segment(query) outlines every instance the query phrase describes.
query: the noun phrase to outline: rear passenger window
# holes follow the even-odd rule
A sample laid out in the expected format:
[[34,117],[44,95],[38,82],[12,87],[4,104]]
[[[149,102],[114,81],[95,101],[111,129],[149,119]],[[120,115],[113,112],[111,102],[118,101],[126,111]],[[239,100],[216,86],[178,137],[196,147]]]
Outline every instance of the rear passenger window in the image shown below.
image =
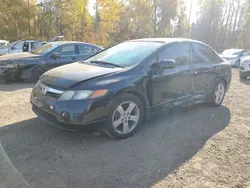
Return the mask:
[[213,64],[214,63],[218,63],[222,62],[221,58],[210,48],[205,45],[197,43],[193,43],[193,63],[209,63]]
[[166,47],[166,49],[159,53],[158,58],[158,60],[159,62],[165,59],[169,59],[177,61],[176,62],[177,66],[180,65],[185,65],[190,64],[190,48],[188,43],[180,43],[178,44],[173,44],[169,46]]
[[93,46],[85,44],[81,45],[79,45],[79,54],[82,55],[88,55],[93,54],[99,51],[99,49]]

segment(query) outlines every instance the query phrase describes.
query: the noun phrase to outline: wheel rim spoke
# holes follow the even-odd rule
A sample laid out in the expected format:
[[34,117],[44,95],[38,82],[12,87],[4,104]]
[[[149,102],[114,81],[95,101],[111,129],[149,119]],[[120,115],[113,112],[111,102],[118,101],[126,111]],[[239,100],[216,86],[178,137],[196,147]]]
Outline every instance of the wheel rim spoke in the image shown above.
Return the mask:
[[139,116],[134,115],[130,115],[129,118],[130,122],[131,121],[137,122],[139,120]]
[[126,114],[125,113],[124,109],[123,109],[122,105],[121,105],[117,107],[117,111],[122,115]]
[[119,119],[114,121],[113,124],[114,128],[116,128],[122,124],[123,122],[122,118],[120,117]]
[[129,132],[130,132],[130,130],[128,122],[126,121],[127,122],[123,122],[123,133],[125,133],[125,134]]
[[127,114],[131,114],[134,109],[136,105],[135,103],[130,103],[126,111]]

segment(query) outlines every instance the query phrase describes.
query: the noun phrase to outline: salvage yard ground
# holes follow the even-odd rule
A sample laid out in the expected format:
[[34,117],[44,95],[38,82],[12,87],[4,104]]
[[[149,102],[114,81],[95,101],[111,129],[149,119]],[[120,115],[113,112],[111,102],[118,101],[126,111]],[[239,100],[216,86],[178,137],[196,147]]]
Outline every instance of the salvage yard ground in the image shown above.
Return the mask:
[[2,146],[2,155],[0,151],[0,188],[28,187],[27,182],[34,188],[65,188],[112,187],[116,188],[159,187],[202,187],[221,188],[226,187],[239,188],[250,187],[250,80],[240,81],[238,75],[238,70],[234,69],[231,87],[222,106],[218,108],[214,108],[201,105],[189,108],[178,109],[167,111],[146,123],[133,137],[119,141],[114,141],[103,135],[65,132],[48,127],[33,114],[30,107],[29,96],[33,85],[27,84],[0,85],[0,142]]

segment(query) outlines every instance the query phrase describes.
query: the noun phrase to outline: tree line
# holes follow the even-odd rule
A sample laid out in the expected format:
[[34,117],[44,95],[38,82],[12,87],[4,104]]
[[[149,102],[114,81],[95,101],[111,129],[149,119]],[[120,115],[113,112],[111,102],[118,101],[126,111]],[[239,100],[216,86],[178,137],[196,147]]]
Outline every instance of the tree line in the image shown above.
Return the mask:
[[[248,48],[250,40],[250,0],[157,0],[96,0],[94,6],[89,8],[90,0],[0,0],[0,39],[4,39],[14,41],[20,39],[34,39],[47,40],[57,35],[64,35],[66,40],[84,41],[106,46],[129,39],[149,37],[180,37],[197,39],[207,43],[219,51],[228,48]],[[198,1],[198,10],[195,23],[190,23],[190,16],[192,13],[192,1]]]

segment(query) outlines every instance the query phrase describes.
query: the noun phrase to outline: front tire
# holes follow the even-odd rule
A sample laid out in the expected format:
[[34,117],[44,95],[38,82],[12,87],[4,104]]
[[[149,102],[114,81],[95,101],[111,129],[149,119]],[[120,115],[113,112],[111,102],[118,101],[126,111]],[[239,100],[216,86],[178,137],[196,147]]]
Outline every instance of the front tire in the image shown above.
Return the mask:
[[224,99],[226,90],[226,85],[224,81],[220,80],[215,86],[211,95],[210,96],[209,104],[214,107],[217,107],[221,105]]
[[133,135],[141,124],[143,120],[144,113],[144,109],[142,104],[140,100],[135,96],[130,94],[121,94],[112,101],[109,108],[109,112],[107,120],[105,127],[105,133],[109,136],[114,139],[124,139],[129,137]]

